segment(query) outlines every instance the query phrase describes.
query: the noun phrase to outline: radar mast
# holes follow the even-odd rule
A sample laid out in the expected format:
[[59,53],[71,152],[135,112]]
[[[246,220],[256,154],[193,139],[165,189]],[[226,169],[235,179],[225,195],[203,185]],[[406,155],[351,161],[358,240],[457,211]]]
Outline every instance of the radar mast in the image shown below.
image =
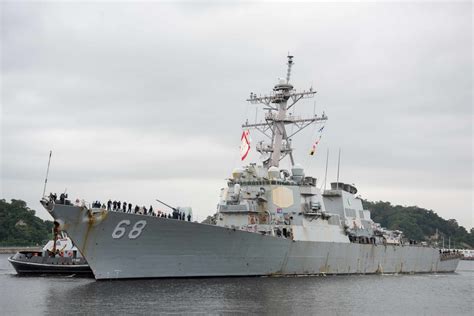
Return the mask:
[[[313,123],[317,123],[327,121],[327,116],[323,113],[321,117],[316,116],[308,118],[302,118],[291,115],[287,115],[287,111],[293,107],[298,101],[304,98],[312,98],[317,93],[311,88],[307,91],[297,92],[290,83],[291,69],[294,64],[293,57],[295,57],[288,54],[287,59],[287,74],[286,79],[279,79],[279,82],[274,86],[273,91],[270,95],[258,96],[254,93],[250,93],[250,98],[246,100],[253,104],[263,104],[266,111],[265,121],[261,123],[249,124],[248,120],[241,126],[246,129],[255,129],[268,138],[269,142],[260,141],[255,148],[262,156],[263,165],[268,168],[272,166],[278,167],[280,161],[288,155],[290,157],[291,165],[295,165],[291,144],[291,137]],[[296,131],[289,135],[286,130],[286,125],[292,125],[296,127]]]

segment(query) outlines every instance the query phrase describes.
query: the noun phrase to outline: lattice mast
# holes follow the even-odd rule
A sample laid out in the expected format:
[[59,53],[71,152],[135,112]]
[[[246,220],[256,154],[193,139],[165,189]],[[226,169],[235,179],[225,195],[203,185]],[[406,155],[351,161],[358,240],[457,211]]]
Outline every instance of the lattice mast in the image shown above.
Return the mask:
[[[313,123],[317,123],[328,120],[324,113],[321,117],[315,116],[311,118],[301,118],[291,115],[287,115],[287,111],[293,107],[297,102],[303,98],[312,98],[316,93],[311,87],[309,91],[297,92],[290,83],[291,69],[294,64],[292,55],[287,55],[288,60],[287,65],[288,66],[286,79],[279,79],[279,82],[274,86],[273,91],[270,95],[258,96],[254,93],[250,93],[250,98],[246,100],[253,104],[263,104],[268,113],[265,113],[265,122],[252,124],[249,124],[248,120],[241,126],[245,129],[256,129],[269,139],[269,143],[262,141],[257,144],[256,149],[262,156],[264,166],[269,167],[273,166],[278,167],[281,160],[288,155],[290,158],[292,166],[295,164],[291,144],[291,137]],[[286,130],[286,125],[296,125],[296,131],[289,135]],[[288,105],[288,100],[292,103]]]

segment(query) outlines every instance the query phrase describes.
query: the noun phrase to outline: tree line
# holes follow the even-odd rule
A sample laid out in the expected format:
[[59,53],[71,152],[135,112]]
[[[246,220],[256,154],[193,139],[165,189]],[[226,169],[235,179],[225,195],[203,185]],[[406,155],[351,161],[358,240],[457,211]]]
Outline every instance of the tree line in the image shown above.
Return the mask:
[[406,238],[415,240],[431,242],[437,241],[441,248],[442,242],[444,238],[444,244],[447,249],[449,239],[452,248],[474,248],[474,227],[468,232],[464,227],[459,225],[455,219],[450,219],[446,220],[437,215],[433,210],[429,210],[415,206],[407,206],[393,205],[389,202],[380,201],[374,202],[363,200],[364,209],[370,209],[372,221],[380,223],[383,227],[394,230],[401,230]]
[[0,198],[0,246],[43,246],[48,240],[52,239],[52,235],[53,221],[44,221],[35,215],[35,211],[28,208],[25,201],[12,199],[10,203]]

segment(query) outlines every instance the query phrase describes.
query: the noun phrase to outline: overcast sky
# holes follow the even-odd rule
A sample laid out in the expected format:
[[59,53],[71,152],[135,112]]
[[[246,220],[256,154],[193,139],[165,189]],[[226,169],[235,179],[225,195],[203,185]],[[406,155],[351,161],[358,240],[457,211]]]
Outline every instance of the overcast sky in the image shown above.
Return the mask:
[[[60,4],[1,2],[1,199],[23,199],[43,218],[50,218],[38,202],[42,194],[49,150],[53,152],[47,192],[69,192],[69,197],[90,200],[118,199],[149,206],[156,197],[176,206],[191,206],[200,220],[215,212],[219,192],[234,168],[239,166],[240,125],[247,119],[254,121],[257,106],[244,102],[250,92],[269,93],[277,79],[286,75],[287,51],[296,56],[291,80],[297,89],[317,89],[316,98],[298,103],[294,115],[326,114],[329,118],[316,157],[308,155],[318,129],[308,128],[295,142],[295,157],[306,169],[306,174],[324,179],[326,149],[330,148],[329,181],[336,180],[337,149],[342,148],[341,180],[355,184],[364,198],[432,209],[445,219],[454,218],[467,229],[473,226],[472,3],[311,3],[289,4],[264,3],[202,4],[138,3],[74,3]],[[252,151],[248,161],[257,160],[258,155]],[[260,137],[254,131],[251,135],[254,142]]]

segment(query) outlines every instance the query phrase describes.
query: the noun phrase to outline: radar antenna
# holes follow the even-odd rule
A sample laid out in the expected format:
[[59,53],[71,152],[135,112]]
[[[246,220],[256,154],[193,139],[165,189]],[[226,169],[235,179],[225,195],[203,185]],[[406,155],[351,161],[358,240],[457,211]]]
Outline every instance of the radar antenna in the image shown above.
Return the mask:
[[[263,104],[266,111],[264,121],[261,123],[249,124],[248,120],[241,126],[246,129],[252,128],[257,130],[270,140],[269,144],[262,141],[257,144],[256,149],[264,158],[263,163],[265,167],[273,166],[278,167],[280,161],[288,155],[290,158],[292,167],[295,164],[292,152],[291,142],[291,138],[305,128],[313,123],[317,123],[326,121],[327,117],[324,113],[319,117],[315,115],[309,118],[303,118],[292,115],[287,115],[287,111],[293,107],[298,101],[304,98],[312,98],[316,93],[312,87],[308,91],[296,92],[293,87],[289,82],[291,74],[291,68],[294,63],[293,56],[288,54],[287,71],[287,79],[282,79],[275,85],[271,94],[262,96],[259,96],[251,91],[248,101],[253,104]],[[297,130],[289,135],[286,130],[286,125],[295,125]]]

